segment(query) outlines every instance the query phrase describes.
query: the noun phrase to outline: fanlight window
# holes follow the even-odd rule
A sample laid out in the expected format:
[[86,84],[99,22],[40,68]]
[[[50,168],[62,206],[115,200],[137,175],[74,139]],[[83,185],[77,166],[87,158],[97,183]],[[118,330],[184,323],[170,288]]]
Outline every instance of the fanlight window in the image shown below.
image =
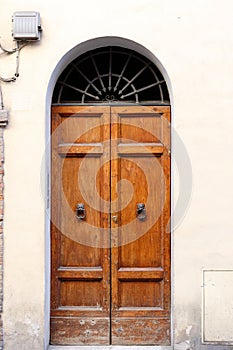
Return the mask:
[[53,100],[53,104],[88,104],[115,103],[158,104],[169,105],[169,96],[166,83],[160,71],[153,63],[143,56],[134,51],[128,49],[117,47],[105,47],[89,51],[72,61],[61,74],[54,89]]

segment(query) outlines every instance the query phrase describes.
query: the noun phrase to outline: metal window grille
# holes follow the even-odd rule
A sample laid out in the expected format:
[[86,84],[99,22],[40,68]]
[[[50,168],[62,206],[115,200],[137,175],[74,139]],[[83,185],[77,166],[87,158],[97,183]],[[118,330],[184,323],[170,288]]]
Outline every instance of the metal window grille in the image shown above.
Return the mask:
[[88,104],[115,103],[158,104],[170,105],[168,90],[166,83],[159,69],[149,60],[134,51],[128,49],[117,47],[105,47],[90,51],[80,56],[70,63],[59,77],[54,90],[53,99],[53,104]]

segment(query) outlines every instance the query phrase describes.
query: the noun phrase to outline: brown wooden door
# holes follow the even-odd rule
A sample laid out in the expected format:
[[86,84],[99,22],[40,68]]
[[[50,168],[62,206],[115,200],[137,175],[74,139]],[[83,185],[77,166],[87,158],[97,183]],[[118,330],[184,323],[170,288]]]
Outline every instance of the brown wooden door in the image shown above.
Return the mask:
[[[142,345],[170,345],[170,231],[167,226],[170,216],[170,107],[114,106],[83,107],[71,106],[52,107],[52,195],[51,220],[51,344]],[[78,204],[84,204],[86,218],[78,220],[76,208]],[[79,216],[83,211],[77,211]]]

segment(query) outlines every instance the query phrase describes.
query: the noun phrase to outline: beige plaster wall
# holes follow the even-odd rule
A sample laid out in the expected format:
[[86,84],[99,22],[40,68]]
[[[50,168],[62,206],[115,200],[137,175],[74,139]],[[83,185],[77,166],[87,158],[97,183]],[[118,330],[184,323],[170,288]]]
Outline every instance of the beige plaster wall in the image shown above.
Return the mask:
[[[233,257],[232,252],[233,236],[232,209],[233,187],[232,183],[233,173],[232,153],[233,145],[233,98],[233,40],[232,17],[233,4],[231,0],[162,0],[87,1],[71,0],[64,1],[9,0],[1,3],[0,20],[1,43],[8,48],[13,47],[11,35],[11,16],[14,11],[30,10],[39,11],[42,18],[43,35],[41,41],[22,49],[20,63],[20,76],[16,83],[2,85],[5,105],[10,111],[9,125],[5,131],[5,199],[4,316],[3,314],[5,350],[43,350],[46,343],[47,326],[45,320],[46,289],[45,276],[45,212],[40,175],[46,140],[46,94],[49,81],[56,65],[69,50],[84,41],[102,36],[117,36],[132,40],[146,47],[161,61],[167,72],[172,85],[174,126],[184,143],[192,164],[193,183],[192,200],[183,220],[174,231],[173,246],[174,325],[176,349],[200,349],[202,308],[202,269],[233,269]],[[2,76],[8,76],[15,72],[15,56],[0,56],[0,72]],[[179,182],[179,170],[174,177],[175,199],[184,187]],[[214,327],[227,337],[229,332],[221,332],[223,325],[214,323]],[[179,148],[174,143],[173,155],[179,158]]]

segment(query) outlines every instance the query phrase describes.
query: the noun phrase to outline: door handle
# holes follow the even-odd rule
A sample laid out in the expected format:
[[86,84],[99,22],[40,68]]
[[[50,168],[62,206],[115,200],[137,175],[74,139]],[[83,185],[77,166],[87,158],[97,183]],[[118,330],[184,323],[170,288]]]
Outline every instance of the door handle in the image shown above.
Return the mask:
[[86,212],[85,207],[83,203],[78,203],[76,207],[76,218],[79,220],[85,220],[86,218]]
[[137,206],[137,210],[136,215],[138,220],[141,221],[145,221],[147,214],[146,216],[146,211],[145,204],[143,203],[138,203]]

